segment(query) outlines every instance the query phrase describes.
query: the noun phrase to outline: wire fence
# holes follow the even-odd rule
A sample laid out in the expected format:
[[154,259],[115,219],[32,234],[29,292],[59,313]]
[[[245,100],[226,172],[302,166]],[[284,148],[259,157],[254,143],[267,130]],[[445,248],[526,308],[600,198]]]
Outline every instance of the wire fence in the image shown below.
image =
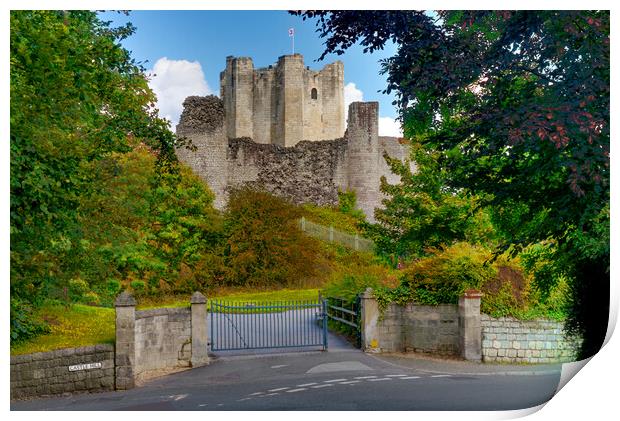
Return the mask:
[[299,221],[301,230],[311,236],[325,241],[338,243],[358,251],[363,251],[370,252],[374,251],[375,246],[373,241],[365,238],[359,237],[357,234],[353,235],[345,233],[341,231],[335,230],[333,226],[329,226],[329,227],[309,221],[302,217]]

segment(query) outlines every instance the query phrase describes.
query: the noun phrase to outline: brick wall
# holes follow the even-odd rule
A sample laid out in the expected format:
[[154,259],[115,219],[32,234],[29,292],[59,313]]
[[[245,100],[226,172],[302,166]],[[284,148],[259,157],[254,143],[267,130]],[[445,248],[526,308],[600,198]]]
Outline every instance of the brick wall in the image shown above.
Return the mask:
[[[105,391],[114,390],[115,384],[114,361],[114,345],[98,345],[21,355],[11,357],[10,366],[10,391],[11,399],[16,399],[36,396],[55,395],[66,393],[93,391]],[[70,371],[68,367],[87,363],[101,363],[101,367],[82,370]]]
[[159,309],[136,311],[135,316],[135,357],[134,376],[138,382],[154,371],[190,366],[191,350],[191,313],[190,308],[162,308]]
[[495,318],[482,314],[481,318],[482,332],[482,355],[484,361],[493,362],[507,362],[544,363],[574,361],[577,346],[578,342],[566,337],[563,332],[563,323],[555,321],[541,319],[528,321],[519,320],[507,317],[503,318]]

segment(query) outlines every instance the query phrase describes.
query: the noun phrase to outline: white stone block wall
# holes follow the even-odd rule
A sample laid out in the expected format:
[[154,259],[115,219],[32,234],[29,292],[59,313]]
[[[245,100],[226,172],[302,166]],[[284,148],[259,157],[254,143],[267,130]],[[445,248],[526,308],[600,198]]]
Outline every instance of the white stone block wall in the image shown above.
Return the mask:
[[481,318],[482,326],[482,353],[483,361],[492,362],[533,363],[550,363],[574,361],[579,341],[566,337],[563,331],[564,326],[562,322],[542,319],[524,321],[509,317],[495,318],[482,314]]

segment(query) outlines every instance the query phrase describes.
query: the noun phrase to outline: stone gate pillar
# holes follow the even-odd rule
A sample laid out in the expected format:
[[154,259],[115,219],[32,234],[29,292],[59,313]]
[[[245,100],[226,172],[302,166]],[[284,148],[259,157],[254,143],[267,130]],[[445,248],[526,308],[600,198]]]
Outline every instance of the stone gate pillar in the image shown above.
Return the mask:
[[377,333],[376,331],[379,314],[379,310],[377,301],[373,294],[373,290],[371,288],[367,288],[361,296],[360,304],[361,318],[361,342],[362,350],[366,352],[378,352],[378,347]]
[[135,386],[134,375],[135,353],[135,312],[136,300],[127,292],[123,292],[117,296],[115,301],[116,319],[115,369],[116,385],[116,390],[124,390],[133,388]]
[[476,361],[481,361],[481,327],[480,300],[483,294],[479,291],[473,290],[468,290],[459,299],[459,342],[461,355],[465,360]]
[[191,358],[191,363],[192,367],[198,367],[206,365],[209,363],[208,351],[208,332],[206,306],[206,297],[199,292],[195,292],[191,298],[191,347],[192,351]]

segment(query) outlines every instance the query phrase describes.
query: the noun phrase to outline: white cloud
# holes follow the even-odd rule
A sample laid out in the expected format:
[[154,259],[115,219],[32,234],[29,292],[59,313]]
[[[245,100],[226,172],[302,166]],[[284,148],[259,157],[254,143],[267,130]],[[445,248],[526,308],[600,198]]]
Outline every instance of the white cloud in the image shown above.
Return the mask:
[[200,63],[196,61],[192,62],[185,60],[171,60],[166,57],[162,57],[155,63],[153,68],[147,72],[151,76],[149,85],[157,97],[157,105],[160,117],[165,118],[172,121],[172,130],[174,131],[178,122],[182,109],[182,103],[187,96],[194,95],[207,95],[212,93],[212,92],[205,79],[203,71]]
[[[388,117],[380,117],[378,131],[380,136],[385,136],[402,137],[403,133],[399,122],[392,118]],[[345,128],[346,126],[346,121],[348,114],[349,105],[353,102],[360,101],[364,101],[364,92],[357,88],[355,83],[351,82],[344,86],[345,118]]]
[[388,117],[379,117],[379,123],[378,131],[380,136],[385,136],[402,137],[403,133],[400,122],[392,118]]
[[363,101],[363,92],[357,88],[355,83],[351,82],[344,86],[344,94],[345,110],[348,111],[348,107],[352,102]]
[[353,102],[363,101],[363,92],[357,88],[355,83],[351,82],[346,84],[344,88],[344,111],[345,129],[347,124],[349,105]]

